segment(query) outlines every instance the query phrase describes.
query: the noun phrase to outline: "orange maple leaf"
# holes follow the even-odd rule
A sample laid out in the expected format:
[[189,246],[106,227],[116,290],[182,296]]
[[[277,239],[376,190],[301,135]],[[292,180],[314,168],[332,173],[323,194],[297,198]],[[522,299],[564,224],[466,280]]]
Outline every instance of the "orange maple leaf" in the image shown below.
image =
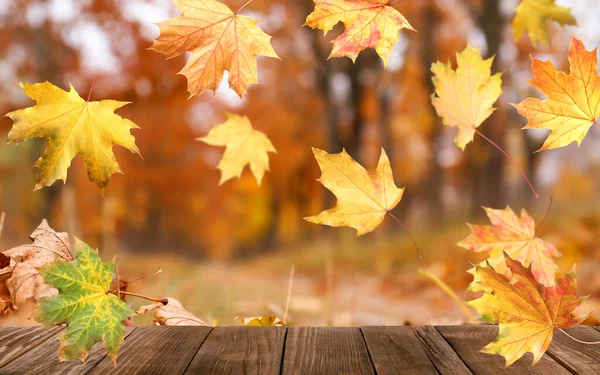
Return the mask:
[[543,62],[532,57],[532,68],[534,76],[530,83],[549,97],[545,100],[528,98],[515,106],[520,114],[528,119],[528,124],[523,129],[550,129],[551,133],[539,151],[567,146],[572,142],[576,142],[580,145],[592,125],[600,125],[597,120],[600,116],[600,82],[598,71],[597,49],[588,52],[581,41],[573,37],[569,49],[570,75],[557,70],[550,61]]
[[229,85],[241,97],[250,84],[258,83],[258,78],[256,56],[261,55],[278,58],[270,43],[271,37],[259,28],[255,19],[232,12],[226,5],[214,0],[173,0],[174,4],[182,11],[182,16],[158,24],[161,32],[151,48],[155,51],[164,54],[170,59],[189,51],[193,53],[180,73],[188,78],[188,90],[192,96],[199,95],[206,90],[216,91],[223,77],[225,70],[229,71]]
[[545,287],[537,282],[530,270],[517,261],[512,259],[505,253],[504,260],[511,274],[510,279],[497,272],[490,266],[476,266],[476,273],[484,293],[481,298],[468,302],[468,304],[482,314],[482,320],[499,325],[499,332],[497,340],[487,345],[481,352],[503,355],[507,367],[529,352],[533,353],[533,364],[537,363],[550,345],[554,328],[570,328],[580,323],[588,316],[574,317],[574,310],[586,299],[578,297],[576,292],[577,286],[574,267],[569,273],[558,279],[556,285]]
[[398,33],[400,29],[405,28],[415,31],[403,15],[397,10],[391,6],[389,0],[314,0],[316,10],[307,17],[305,25],[315,29],[322,29],[326,35],[338,22],[344,22],[345,32],[333,41],[333,48],[329,57],[348,57],[355,61],[361,51],[367,48],[374,48],[386,65],[393,49],[398,40]]
[[[472,232],[465,240],[461,241],[456,245],[475,252],[485,252],[489,254],[486,262],[492,266],[498,272],[504,275],[507,271],[503,255],[503,251],[527,267],[531,266],[533,274],[542,285],[550,286],[555,284],[555,279],[558,268],[553,258],[561,255],[554,245],[536,236],[534,219],[523,209],[519,218],[509,206],[502,210],[484,208],[492,224],[491,226],[469,225]],[[471,286],[477,286],[476,282]]]

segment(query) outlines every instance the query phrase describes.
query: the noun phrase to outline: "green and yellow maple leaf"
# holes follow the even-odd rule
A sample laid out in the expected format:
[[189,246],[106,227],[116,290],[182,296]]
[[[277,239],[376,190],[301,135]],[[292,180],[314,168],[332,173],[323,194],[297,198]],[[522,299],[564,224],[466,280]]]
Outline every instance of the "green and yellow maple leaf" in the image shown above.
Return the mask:
[[305,25],[315,29],[321,29],[326,34],[330,31],[340,22],[344,22],[345,32],[332,41],[333,47],[330,57],[348,57],[355,61],[361,51],[367,48],[374,48],[386,65],[398,38],[399,30],[406,28],[414,31],[411,25],[399,11],[392,7],[389,0],[313,0],[315,4],[315,10],[307,17]]
[[212,128],[206,136],[196,139],[213,146],[226,146],[225,152],[217,167],[221,172],[220,185],[235,177],[240,177],[246,165],[249,165],[259,185],[260,185],[265,172],[269,170],[269,153],[277,153],[271,142],[264,133],[254,129],[249,119],[244,116],[240,116],[228,113],[227,116],[227,121]]
[[527,30],[533,44],[550,44],[550,38],[547,26],[547,21],[554,21],[558,23],[562,26],[567,25],[577,25],[577,21],[571,13],[571,9],[556,4],[556,0],[522,0],[515,10],[516,14],[513,25],[515,40],[520,39]]
[[16,144],[35,137],[48,137],[49,142],[44,154],[34,165],[39,169],[35,190],[51,185],[59,179],[66,183],[67,171],[74,157],[80,154],[87,170],[89,179],[102,189],[108,185],[109,179],[114,173],[122,173],[112,149],[115,144],[125,147],[133,153],[140,154],[130,130],[139,128],[136,124],[115,114],[114,111],[130,103],[111,100],[93,101],[89,102],[83,99],[71,85],[69,93],[47,82],[37,84],[19,83],[26,94],[37,102],[35,106],[8,113],[14,124],[8,136],[8,142]]
[[503,355],[507,367],[529,352],[533,353],[533,364],[537,363],[550,345],[554,328],[569,328],[581,323],[587,316],[576,317],[574,311],[585,299],[577,296],[577,283],[574,269],[556,281],[556,285],[546,287],[537,282],[530,269],[525,267],[519,262],[512,259],[505,252],[504,261],[510,273],[508,277],[495,271],[491,265],[477,266],[475,271],[484,295],[478,299],[467,303],[482,315],[482,320],[499,325],[499,333],[496,341],[487,345],[482,351],[486,353]]
[[191,52],[191,56],[179,74],[186,76],[188,83],[188,90],[192,96],[199,95],[206,90],[216,91],[223,77],[225,70],[229,71],[229,85],[241,97],[247,90],[249,85],[258,83],[258,78],[256,57],[260,55],[278,58],[270,42],[271,37],[258,27],[256,19],[235,13],[223,3],[213,0],[172,0],[183,15],[158,24],[161,32],[151,49],[170,58],[178,56],[186,52]]
[[68,327],[60,336],[60,344],[59,355],[60,361],[67,361],[75,359],[85,360],[89,352],[96,342],[102,341],[108,354],[116,365],[116,359],[120,346],[124,340],[124,320],[133,314],[133,310],[124,302],[115,295],[110,292],[114,269],[114,262],[103,262],[96,251],[77,239],[75,246],[76,258],[73,262],[59,261],[45,265],[40,271],[45,283],[59,290],[58,295],[41,299],[35,311],[35,319],[47,325],[67,323]]
[[469,45],[463,51],[457,54],[457,69],[453,70],[450,62],[446,63],[437,62],[432,64],[433,80],[435,91],[431,98],[434,107],[446,126],[457,126],[460,130],[455,138],[456,145],[464,150],[467,144],[473,141],[476,130],[494,111],[493,105],[502,93],[501,73],[491,74],[493,58],[483,60],[479,48],[475,49]]
[[597,48],[588,52],[581,41],[573,37],[570,44],[568,56],[570,67],[570,75],[557,70],[549,60],[544,62],[532,57],[532,67],[534,78],[528,82],[547,95],[547,99],[527,98],[515,106],[519,113],[529,120],[524,129],[547,129],[551,130],[550,134],[539,151],[563,147],[575,141],[579,146],[593,125],[600,125],[598,121],[600,117],[600,78],[598,74],[598,65]]
[[335,207],[326,210],[317,215],[303,218],[312,223],[321,224],[336,227],[351,227],[357,230],[356,236],[364,235],[372,231],[380,225],[388,212],[397,206],[403,196],[404,188],[398,188],[395,184],[389,159],[383,147],[375,174],[370,174],[344,150],[338,154],[331,154],[313,147],[313,152],[322,172],[318,181],[337,196],[337,203]]

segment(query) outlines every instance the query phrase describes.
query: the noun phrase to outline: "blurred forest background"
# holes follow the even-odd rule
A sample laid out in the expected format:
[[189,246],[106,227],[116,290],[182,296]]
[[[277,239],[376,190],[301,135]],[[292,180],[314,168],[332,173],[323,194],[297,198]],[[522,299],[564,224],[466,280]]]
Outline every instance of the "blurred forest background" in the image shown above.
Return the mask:
[[[558,261],[563,273],[577,261],[580,295],[591,294],[583,309],[600,311],[600,132],[593,128],[582,146],[536,153],[546,133],[519,130],[526,123],[509,104],[539,94],[526,80],[532,77],[529,55],[552,62],[566,71],[568,42],[574,34],[591,50],[600,44],[600,3],[594,0],[558,0],[559,5],[570,6],[580,25],[562,29],[551,23],[552,45],[534,47],[527,37],[515,43],[511,23],[518,0],[401,0],[394,3],[419,33],[403,30],[386,70],[373,50],[363,51],[354,65],[346,58],[326,60],[331,48],[329,41],[343,29],[341,24],[325,39],[322,32],[301,26],[313,7],[313,0],[254,0],[242,13],[257,18],[283,61],[259,57],[259,80],[241,100],[224,82],[214,97],[211,92],[188,100],[185,77],[177,75],[187,56],[165,61],[164,56],[148,50],[159,29],[153,24],[180,14],[170,0],[0,0],[0,113],[33,105],[13,81],[51,82],[65,89],[71,83],[84,96],[97,78],[92,100],[111,99],[133,102],[117,112],[142,127],[134,133],[144,160],[120,148],[114,148],[125,175],[114,175],[103,198],[77,158],[70,170],[68,182],[33,192],[36,169],[31,167],[45,147],[44,139],[0,147],[0,210],[7,212],[0,248],[5,249],[29,242],[28,236],[44,217],[56,231],[67,231],[99,249],[105,259],[117,254],[120,273],[127,280],[164,268],[162,274],[131,286],[134,291],[177,298],[197,316],[222,324],[234,324],[234,316],[281,314],[285,303],[290,264],[296,265],[289,323],[317,325],[460,323],[468,320],[456,303],[417,270],[425,269],[441,278],[464,300],[471,277],[465,271],[482,258],[454,245],[470,233],[465,223],[489,224],[480,206],[524,208],[539,222],[552,195],[555,204],[540,235],[556,245],[563,255]],[[310,146],[337,153],[343,147],[368,169],[373,169],[383,145],[391,159],[396,182],[407,190],[396,211],[418,242],[425,258],[419,262],[409,239],[397,224],[388,220],[372,234],[355,239],[353,230],[318,226],[301,220],[333,204],[335,198],[315,180],[321,175]],[[452,143],[456,130],[444,127],[431,104],[431,62],[454,60],[468,43],[481,48],[485,57],[496,55],[493,71],[503,71],[503,91],[494,115],[482,125],[482,131],[515,157],[543,196],[536,201],[516,170],[499,152],[478,137],[463,153]],[[279,153],[270,157],[271,169],[259,187],[249,171],[218,188],[219,172],[215,167],[223,150],[194,141],[224,119],[227,111],[245,115],[270,138]],[[12,123],[9,118],[0,119],[0,137],[5,140]],[[235,11],[246,0],[224,0]],[[29,324],[16,315],[10,323]]]

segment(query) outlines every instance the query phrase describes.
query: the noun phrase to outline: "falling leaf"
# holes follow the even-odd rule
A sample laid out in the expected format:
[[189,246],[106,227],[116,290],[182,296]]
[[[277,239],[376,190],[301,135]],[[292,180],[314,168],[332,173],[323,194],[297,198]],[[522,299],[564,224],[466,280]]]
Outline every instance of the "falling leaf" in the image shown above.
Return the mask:
[[392,7],[389,0],[313,0],[315,4],[315,10],[307,17],[305,26],[324,31],[325,35],[330,31],[340,22],[344,23],[345,31],[333,41],[333,48],[329,57],[348,57],[355,61],[361,51],[367,48],[374,48],[386,66],[394,46],[398,41],[399,31],[404,28],[415,31],[399,11]]
[[513,22],[513,27],[515,35],[515,40],[520,39],[527,30],[533,44],[550,44],[550,38],[547,26],[547,21],[554,21],[558,23],[562,26],[567,25],[577,25],[577,22],[570,9],[556,4],[556,0],[522,0],[515,10],[516,16]]
[[578,317],[573,315],[574,309],[582,303],[584,299],[576,296],[576,277],[574,268],[567,274],[557,280],[556,285],[545,287],[536,281],[530,270],[517,261],[504,254],[506,264],[511,274],[510,279],[494,270],[490,265],[484,266],[476,266],[476,272],[479,278],[484,295],[480,298],[467,303],[482,314],[482,320],[495,324],[499,323],[499,334],[497,340],[487,345],[482,352],[501,355],[505,358],[507,368],[529,351],[533,354],[533,364],[537,363],[548,348],[551,342],[554,328],[570,328],[585,320],[586,316]]
[[547,99],[528,98],[515,106],[520,114],[528,119],[528,124],[523,129],[550,129],[551,133],[539,151],[557,148],[566,146],[575,141],[580,145],[589,130],[594,124],[599,125],[597,120],[600,116],[600,81],[598,73],[597,49],[586,51],[585,47],[581,41],[573,37],[569,49],[570,75],[557,71],[550,61],[543,62],[532,57],[532,68],[535,78],[529,81],[532,85],[547,95]]
[[309,222],[337,227],[348,226],[357,230],[357,236],[369,233],[379,226],[384,219],[385,215],[399,203],[404,192],[404,188],[400,189],[394,183],[390,162],[383,147],[375,174],[370,174],[347,154],[345,150],[338,154],[331,154],[313,147],[313,152],[322,172],[319,182],[337,196],[337,203],[335,207],[324,211],[317,215],[304,218]]
[[[469,225],[472,232],[465,240],[461,241],[456,245],[475,252],[488,252],[487,262],[500,274],[507,272],[503,254],[504,251],[513,259],[521,263],[526,267],[531,266],[532,272],[538,282],[546,286],[554,285],[558,268],[553,258],[562,254],[551,244],[536,236],[536,230],[533,218],[523,209],[519,218],[509,206],[502,210],[484,208],[492,226]],[[478,286],[475,282],[472,286]]]
[[114,269],[114,262],[103,262],[96,251],[83,242],[79,241],[75,244],[76,260],[71,262],[65,261],[58,261],[42,267],[41,274],[45,282],[60,291],[59,295],[41,299],[35,311],[35,319],[47,325],[53,325],[67,322],[68,326],[60,337],[60,344],[59,355],[60,361],[68,361],[74,359],[85,360],[89,352],[96,342],[102,341],[108,354],[116,365],[116,359],[120,346],[124,340],[124,328],[123,321],[133,313],[129,306],[112,293],[109,293]]
[[479,48],[475,49],[469,45],[465,50],[457,54],[457,69],[453,70],[450,62],[444,64],[440,62],[432,64],[433,80],[435,92],[432,96],[432,103],[436,110],[446,126],[457,126],[459,130],[454,142],[464,151],[467,144],[472,142],[476,130],[494,111],[493,105],[502,93],[501,84],[501,72],[491,76],[491,69],[493,58],[482,60]]
[[240,97],[246,92],[249,85],[258,83],[258,78],[256,56],[261,55],[278,58],[270,43],[271,37],[259,28],[255,19],[232,12],[225,4],[212,0],[172,0],[182,13],[182,16],[159,23],[160,35],[155,41],[151,49],[172,58],[189,51],[191,56],[180,73],[188,78],[188,90],[192,96],[201,94],[206,90],[216,91],[222,80],[225,70],[229,71],[229,85]]
[[227,121],[212,128],[209,132],[207,136],[200,138],[198,140],[214,146],[226,146],[225,152],[220,162],[217,167],[222,173],[220,181],[220,185],[235,177],[240,177],[245,166],[249,165],[252,172],[260,186],[264,173],[269,170],[269,161],[268,152],[277,153],[271,142],[264,133],[254,129],[249,118],[227,113]]
[[154,318],[155,323],[159,325],[166,326],[208,326],[206,323],[185,309],[179,301],[173,298],[167,298],[168,302],[167,304],[157,303],[141,306],[137,312],[138,315],[151,314]]
[[52,185],[57,179],[66,182],[67,172],[73,158],[78,155],[82,158],[90,180],[103,190],[108,184],[110,176],[121,171],[112,149],[115,144],[121,145],[134,153],[139,153],[134,137],[130,134],[130,130],[139,128],[136,124],[115,114],[114,111],[129,103],[111,100],[95,101],[90,102],[83,100],[71,85],[69,93],[49,83],[50,82],[36,84],[18,83],[27,95],[38,103],[34,106],[6,114],[15,122],[8,136],[8,142],[16,144],[29,139],[39,137],[48,137],[49,142],[44,154],[34,165],[39,169],[35,190]]
[[244,318],[240,317],[236,317],[236,319],[246,326],[285,326],[284,322],[275,316],[267,315],[268,316],[252,317]]

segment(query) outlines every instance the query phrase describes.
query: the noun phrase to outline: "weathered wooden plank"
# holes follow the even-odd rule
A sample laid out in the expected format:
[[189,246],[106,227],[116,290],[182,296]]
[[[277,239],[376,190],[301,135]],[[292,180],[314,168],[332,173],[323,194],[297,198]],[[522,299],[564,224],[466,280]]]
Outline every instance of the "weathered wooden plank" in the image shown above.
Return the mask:
[[449,374],[456,375],[465,375],[472,374],[466,365],[435,327],[431,326],[424,326],[422,327],[416,327],[416,331],[425,343],[427,347],[426,353],[428,357],[435,366],[439,373],[443,375]]
[[[558,362],[566,368],[577,374],[600,374],[600,345],[588,345],[579,343],[568,337],[562,332],[555,330],[552,342],[547,352],[552,357]],[[588,342],[595,342],[600,341],[600,333],[591,327],[583,326],[580,326],[564,330],[577,339]]]
[[438,374],[437,369],[426,354],[428,350],[427,346],[414,327],[404,326],[391,326],[389,327],[361,327],[362,332],[373,364],[378,375],[399,374]]
[[0,327],[0,368],[35,347],[57,334],[64,327],[53,327],[49,328],[41,327]]
[[90,373],[99,375],[118,374],[122,375],[129,374],[160,375],[164,374],[173,375],[179,375],[183,373],[198,350],[211,329],[210,327],[188,326],[150,327],[138,327],[130,336],[121,348],[116,369],[109,357],[104,358]]
[[214,327],[187,369],[186,374],[247,374],[252,375],[259,374],[280,374],[286,331],[286,327],[250,327],[240,326],[238,327]]
[[[58,352],[60,343],[57,337],[53,337],[12,361],[0,369],[0,374],[12,375],[29,374],[59,374],[63,375],[68,374],[86,374],[107,356],[103,344],[97,343],[90,352],[85,362],[77,360],[66,362],[59,362]],[[133,332],[136,327],[126,327],[125,339]]]
[[349,374],[353,375],[368,374],[375,374],[360,328],[294,327],[288,327],[283,360],[282,375],[295,374],[301,375],[316,374]]
[[473,373],[485,375],[507,374],[516,375],[521,374],[564,375],[571,373],[552,358],[545,354],[535,366],[531,366],[533,357],[528,353],[509,367],[505,369],[505,361],[502,356],[483,353],[479,351],[489,343],[495,341],[497,336],[498,330],[497,326],[485,325],[487,326],[436,326],[436,328],[450,344],[463,361],[470,369]]

